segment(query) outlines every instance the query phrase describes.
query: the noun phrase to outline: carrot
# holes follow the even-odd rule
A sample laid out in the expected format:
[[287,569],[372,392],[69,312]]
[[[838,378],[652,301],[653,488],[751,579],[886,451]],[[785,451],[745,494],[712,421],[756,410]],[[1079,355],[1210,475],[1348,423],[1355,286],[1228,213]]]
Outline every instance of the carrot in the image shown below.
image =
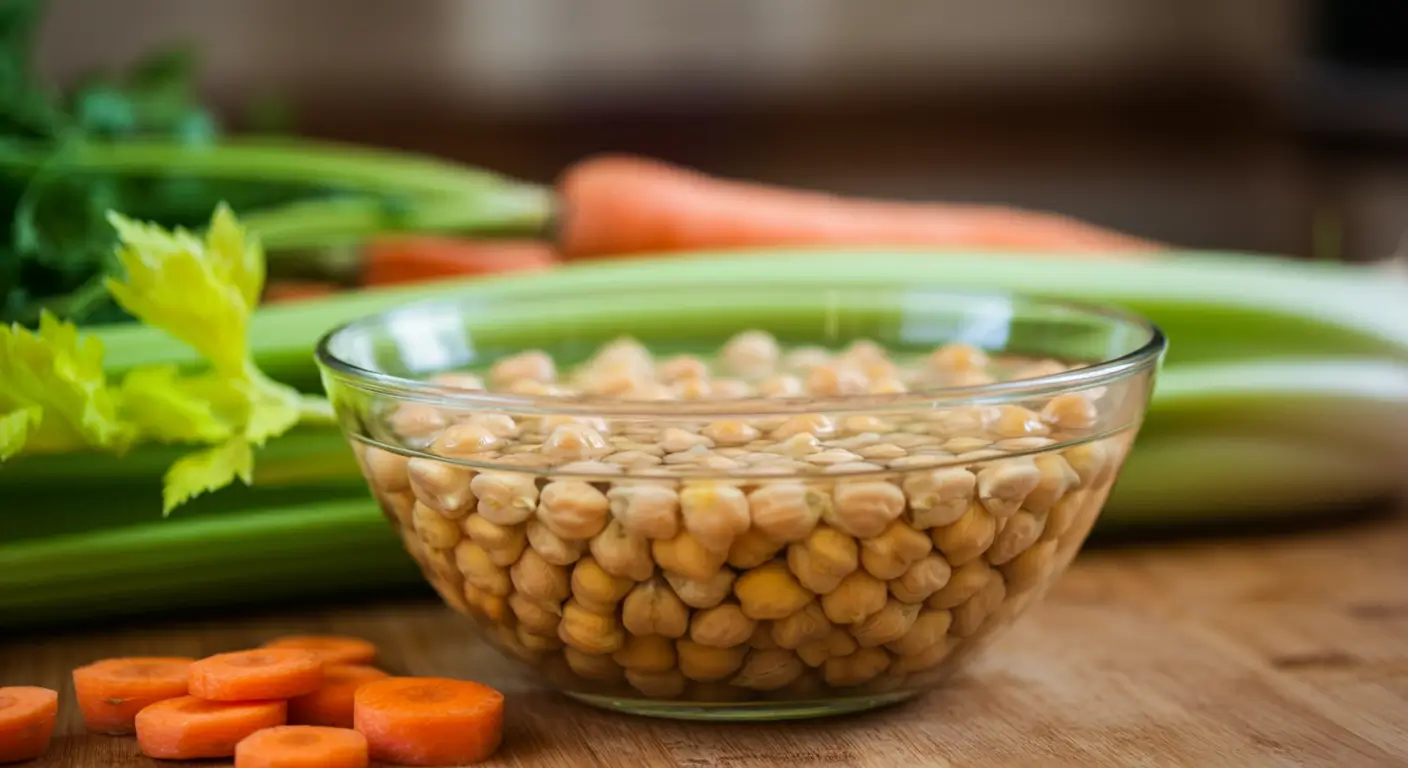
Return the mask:
[[365,768],[368,764],[368,743],[363,735],[351,729],[306,726],[280,726],[261,730],[245,738],[235,748],[235,768]]
[[272,304],[296,301],[330,295],[339,291],[339,287],[334,283],[316,280],[303,280],[281,279],[268,282],[264,292],[263,303]]
[[153,703],[140,711],[135,720],[137,742],[143,754],[157,759],[182,760],[233,756],[237,744],[246,737],[262,729],[283,725],[286,721],[286,703],[281,701],[247,702],[213,702],[190,696],[185,696]]
[[109,658],[74,670],[73,675],[76,697],[87,730],[94,733],[121,735],[134,733],[136,715],[145,707],[155,702],[188,695],[189,666],[195,660],[188,658],[160,657]]
[[476,762],[490,756],[502,741],[504,696],[495,689],[477,683],[443,678],[390,678],[365,684],[355,694],[355,728],[367,738],[373,760],[416,766],[445,766]]
[[347,636],[292,635],[276,638],[264,644],[263,648],[291,648],[312,651],[321,657],[326,664],[369,664],[375,660],[378,654],[378,649],[374,644],[364,639]]
[[917,246],[1075,252],[1113,256],[1159,249],[1154,243],[1055,214],[992,206],[937,203],[913,203],[853,198],[718,178],[660,162],[627,156],[605,155],[582,160],[567,170],[556,184],[561,202],[558,238],[561,255],[567,260],[698,249],[814,245]]
[[57,692],[39,687],[16,686],[12,687],[0,687],[0,764],[35,759],[45,752],[50,742],[57,718]]
[[285,699],[315,691],[323,682],[323,661],[315,652],[300,649],[284,648],[280,649],[261,649],[220,654],[196,661],[190,667],[190,694],[211,701],[243,701]]
[[325,681],[318,690],[289,700],[289,723],[349,728],[353,726],[354,696],[358,689],[369,682],[387,678],[387,673],[369,666],[353,665],[335,665],[325,667]]
[[535,271],[549,268],[558,260],[548,244],[530,240],[473,240],[445,236],[409,235],[382,236],[372,240],[364,248],[361,279],[362,285],[375,286],[414,283],[446,278],[520,271]]

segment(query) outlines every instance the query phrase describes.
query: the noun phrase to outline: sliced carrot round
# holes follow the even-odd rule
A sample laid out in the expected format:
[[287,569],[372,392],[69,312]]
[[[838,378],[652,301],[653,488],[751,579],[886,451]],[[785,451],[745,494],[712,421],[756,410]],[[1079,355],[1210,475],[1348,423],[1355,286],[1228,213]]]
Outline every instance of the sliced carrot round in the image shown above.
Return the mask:
[[442,678],[390,678],[365,684],[355,694],[354,720],[356,729],[367,738],[372,758],[377,760],[415,766],[452,766],[484,760],[496,750],[502,739],[504,697],[499,691],[478,683]]
[[364,736],[354,730],[339,728],[293,725],[268,728],[248,736],[238,744],[235,750],[235,768],[365,768],[368,764],[368,745]]
[[76,696],[87,730],[96,733],[118,735],[134,733],[136,715],[145,707],[155,702],[188,695],[189,667],[195,659],[176,657],[134,657],[106,659],[74,670],[73,675]]
[[282,649],[261,649],[220,654],[195,661],[190,668],[190,694],[199,698],[215,701],[244,701],[285,699],[315,691],[323,682],[323,661],[316,653],[306,650],[286,648]]
[[365,684],[388,677],[387,673],[373,667],[358,665],[335,665],[325,667],[323,684],[318,690],[289,700],[289,723],[349,728],[353,727],[354,696],[356,691]]
[[245,702],[216,702],[187,696],[154,703],[138,713],[135,723],[138,745],[144,754],[157,759],[180,760],[231,757],[240,741],[260,730],[282,725],[286,722],[286,703],[281,701]]
[[372,643],[364,639],[347,636],[294,635],[277,638],[265,644],[263,648],[292,648],[312,651],[322,657],[326,664],[371,664],[378,656],[378,648]]
[[13,687],[0,687],[0,763],[16,762],[35,759],[45,752],[51,740],[57,717],[57,691],[38,687],[17,686]]

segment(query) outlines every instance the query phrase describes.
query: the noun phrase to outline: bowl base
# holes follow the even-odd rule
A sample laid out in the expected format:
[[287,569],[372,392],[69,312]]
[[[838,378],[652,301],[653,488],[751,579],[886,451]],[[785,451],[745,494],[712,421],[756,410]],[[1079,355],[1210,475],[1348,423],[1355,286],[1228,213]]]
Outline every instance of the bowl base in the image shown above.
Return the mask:
[[896,704],[917,696],[920,691],[904,691],[892,693],[831,700],[730,703],[675,703],[644,699],[629,699],[568,692],[567,696],[595,707],[642,716],[669,719],[728,722],[795,720],[825,717],[869,710]]

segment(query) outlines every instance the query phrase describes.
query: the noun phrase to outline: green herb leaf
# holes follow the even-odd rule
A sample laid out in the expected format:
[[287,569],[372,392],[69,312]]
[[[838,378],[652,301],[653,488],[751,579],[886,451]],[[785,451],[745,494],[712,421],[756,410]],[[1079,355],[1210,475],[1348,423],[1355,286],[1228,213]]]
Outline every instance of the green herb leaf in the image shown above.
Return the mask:
[[16,454],[25,446],[30,430],[38,427],[42,417],[42,409],[36,406],[28,406],[0,416],[0,462]]
[[242,437],[235,437],[215,447],[189,454],[176,461],[164,476],[163,501],[163,515],[168,516],[177,507],[195,497],[230,485],[237,479],[248,485],[252,484],[253,462],[253,451],[249,442]]

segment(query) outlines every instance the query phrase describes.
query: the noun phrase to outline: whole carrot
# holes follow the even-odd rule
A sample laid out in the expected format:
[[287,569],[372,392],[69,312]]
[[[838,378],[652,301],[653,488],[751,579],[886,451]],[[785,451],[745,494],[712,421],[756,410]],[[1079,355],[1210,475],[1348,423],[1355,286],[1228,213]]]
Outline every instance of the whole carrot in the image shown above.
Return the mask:
[[629,156],[609,155],[587,158],[568,169],[559,180],[559,249],[565,260],[701,249],[811,245],[920,246],[1099,254],[1147,253],[1160,247],[1154,243],[1055,214],[995,206],[898,202],[854,198],[718,178],[661,162]]
[[557,261],[551,246],[532,240],[478,240],[458,237],[423,234],[400,234],[377,237],[366,245],[362,258],[361,285],[379,286],[415,283],[448,278],[547,269]]

